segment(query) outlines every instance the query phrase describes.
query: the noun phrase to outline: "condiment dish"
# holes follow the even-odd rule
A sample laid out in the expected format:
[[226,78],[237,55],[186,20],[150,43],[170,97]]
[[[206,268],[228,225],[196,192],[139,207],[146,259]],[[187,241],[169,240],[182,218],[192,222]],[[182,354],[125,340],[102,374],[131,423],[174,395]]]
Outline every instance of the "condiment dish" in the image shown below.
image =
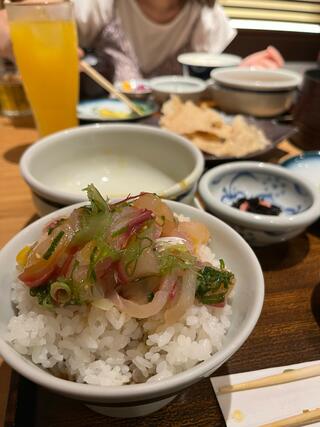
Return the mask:
[[[285,241],[296,236],[301,233],[320,216],[320,195],[314,187],[306,181],[281,167],[260,162],[234,162],[219,166],[206,172],[201,179],[199,185],[199,192],[207,210],[225,221],[235,229],[253,246],[264,246]],[[279,216],[259,214],[240,210],[232,206],[237,201],[242,198],[250,199],[255,197],[277,206],[282,210]]]

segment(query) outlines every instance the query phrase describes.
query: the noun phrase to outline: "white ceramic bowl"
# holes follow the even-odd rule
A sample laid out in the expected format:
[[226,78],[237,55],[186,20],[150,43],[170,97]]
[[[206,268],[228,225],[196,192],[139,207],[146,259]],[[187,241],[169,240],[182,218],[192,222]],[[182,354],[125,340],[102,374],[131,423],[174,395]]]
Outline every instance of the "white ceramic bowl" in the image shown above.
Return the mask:
[[269,91],[285,91],[297,88],[302,83],[302,78],[300,74],[286,69],[270,70],[265,70],[249,68],[223,68],[221,69],[213,70],[211,73],[211,77],[214,81],[223,86],[245,90],[260,91],[258,92]]
[[203,80],[193,77],[174,75],[169,76],[164,76],[156,77],[150,80],[150,85],[152,89],[153,94],[155,98],[158,102],[162,103],[168,99],[172,95],[176,95],[180,97],[183,101],[190,100],[195,101],[199,99],[206,89],[207,85]]
[[236,283],[232,305],[233,311],[230,328],[225,338],[221,349],[209,359],[188,370],[157,383],[149,383],[108,387],[82,384],[58,378],[41,369],[26,358],[16,352],[5,340],[6,328],[9,320],[14,313],[14,309],[11,304],[10,291],[10,284],[16,277],[16,267],[15,258],[18,251],[27,244],[36,240],[42,232],[44,226],[58,216],[69,214],[75,206],[70,206],[40,219],[23,230],[2,249],[0,256],[0,287],[1,299],[0,322],[0,353],[7,363],[22,375],[34,382],[55,392],[71,398],[77,399],[89,404],[92,409],[108,415],[125,417],[143,415],[153,412],[170,402],[177,393],[200,380],[209,376],[238,350],[251,333],[259,317],[262,308],[264,296],[264,283],[262,271],[256,256],[248,245],[234,230],[218,219],[207,213],[181,203],[173,202],[167,202],[171,209],[178,214],[182,214],[205,224],[213,237],[211,244],[212,249],[217,257],[222,257],[225,261],[227,266],[235,273]]
[[182,64],[184,74],[200,78],[206,80],[210,77],[210,72],[214,69],[224,67],[233,67],[239,65],[241,61],[241,57],[235,55],[229,54],[217,54],[206,52],[187,52],[179,55],[177,59],[180,64]]
[[[215,167],[204,174],[199,183],[199,192],[205,205],[208,210],[226,222],[239,232],[252,246],[262,246],[285,241],[301,233],[320,216],[320,195],[313,186],[306,181],[281,167],[264,163],[254,162],[233,162]],[[273,216],[257,214],[241,211],[231,205],[242,197],[260,197],[280,207],[282,211],[279,216]]]
[[273,117],[288,111],[293,104],[296,98],[296,90],[301,82],[301,76],[297,73],[287,70],[259,70],[243,68],[232,68],[215,69],[211,73],[211,78],[212,84],[208,86],[208,92],[212,97],[218,107],[222,110],[228,113],[239,113],[252,115],[256,117]]
[[204,159],[200,151],[187,139],[164,130],[149,126],[134,124],[98,124],[69,129],[51,135],[42,139],[28,148],[22,157],[20,165],[22,175],[31,189],[38,212],[42,215],[61,207],[86,200],[86,194],[81,190],[90,183],[94,183],[99,190],[110,198],[117,198],[145,191],[155,192],[167,199],[183,200],[188,203],[192,200],[195,187],[204,167]]

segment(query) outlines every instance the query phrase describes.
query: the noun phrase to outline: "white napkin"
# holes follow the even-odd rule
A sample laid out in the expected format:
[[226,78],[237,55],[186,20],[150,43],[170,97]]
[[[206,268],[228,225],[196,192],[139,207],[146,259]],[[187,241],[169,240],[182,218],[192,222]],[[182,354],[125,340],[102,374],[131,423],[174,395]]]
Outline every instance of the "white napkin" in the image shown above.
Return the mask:
[[[300,414],[306,410],[312,410],[320,407],[320,376],[278,385],[219,395],[219,387],[227,385],[241,383],[271,375],[282,373],[285,369],[295,369],[309,366],[320,363],[319,359],[318,361],[309,362],[243,373],[210,378],[211,382],[217,397],[219,404],[228,427],[256,427],[260,425],[273,422],[280,419]],[[312,423],[312,427],[320,427],[320,422]]]

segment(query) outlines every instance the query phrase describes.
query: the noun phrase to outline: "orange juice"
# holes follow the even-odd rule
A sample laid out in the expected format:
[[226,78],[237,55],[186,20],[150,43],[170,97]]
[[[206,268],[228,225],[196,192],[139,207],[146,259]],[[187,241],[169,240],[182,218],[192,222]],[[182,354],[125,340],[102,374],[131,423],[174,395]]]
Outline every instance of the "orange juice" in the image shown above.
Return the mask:
[[29,21],[18,20],[10,23],[10,29],[16,61],[35,117],[39,132],[43,136],[65,128],[77,126],[76,108],[78,97],[79,78],[76,29],[73,21],[63,20],[42,20]]

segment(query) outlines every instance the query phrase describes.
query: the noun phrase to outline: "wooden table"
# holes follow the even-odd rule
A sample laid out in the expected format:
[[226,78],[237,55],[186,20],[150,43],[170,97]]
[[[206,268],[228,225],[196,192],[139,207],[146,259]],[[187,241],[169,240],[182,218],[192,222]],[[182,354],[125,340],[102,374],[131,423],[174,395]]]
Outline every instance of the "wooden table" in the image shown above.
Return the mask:
[[[264,306],[259,322],[250,337],[237,353],[215,373],[219,375],[315,360],[320,359],[320,282],[319,271],[320,249],[319,229],[314,228],[287,243],[255,251],[263,267],[266,285],[266,294]],[[4,363],[0,369],[0,421],[6,415],[7,427],[13,426],[16,420],[16,427],[33,425],[37,427],[54,426],[127,426],[135,425],[144,426],[213,426],[217,427],[225,425],[216,399],[211,387],[209,380],[204,380],[180,394],[173,403],[149,417],[134,420],[123,419],[119,420],[104,417],[92,412],[81,403],[58,396],[35,385],[13,373],[10,394],[10,401],[5,411],[10,375],[10,370]],[[0,118],[1,181],[0,192],[0,246],[4,244],[15,234],[36,217],[29,190],[20,176],[18,163],[22,153],[36,137],[36,132],[31,128],[13,126],[8,120]],[[275,153],[275,158],[290,152],[299,151],[285,141]]]

